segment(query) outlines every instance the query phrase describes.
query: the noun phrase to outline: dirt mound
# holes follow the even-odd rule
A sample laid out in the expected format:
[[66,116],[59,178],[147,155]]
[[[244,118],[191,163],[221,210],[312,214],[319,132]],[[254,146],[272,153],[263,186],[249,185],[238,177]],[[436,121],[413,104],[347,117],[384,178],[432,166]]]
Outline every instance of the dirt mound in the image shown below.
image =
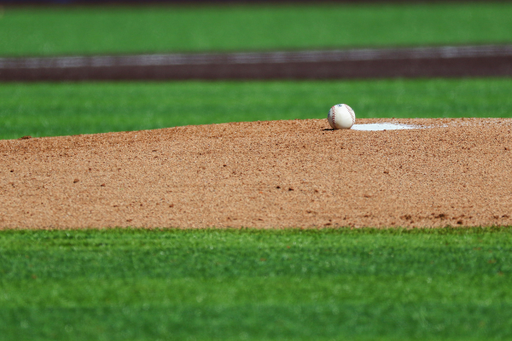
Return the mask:
[[0,228],[73,228],[126,226],[143,227],[257,227],[264,228],[343,226],[414,226],[421,227],[512,225],[512,119],[438,119],[433,120],[358,120],[357,124],[380,123],[397,123],[421,126],[423,129],[389,130],[384,131],[330,130],[326,120],[302,120],[240,123],[179,127],[158,130],[0,141]]

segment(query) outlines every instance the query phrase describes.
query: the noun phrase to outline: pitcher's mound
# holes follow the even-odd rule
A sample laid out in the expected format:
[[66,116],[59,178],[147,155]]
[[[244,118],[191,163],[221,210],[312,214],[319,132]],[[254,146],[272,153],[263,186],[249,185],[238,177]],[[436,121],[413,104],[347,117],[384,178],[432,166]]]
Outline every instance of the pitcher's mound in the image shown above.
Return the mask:
[[0,228],[71,228],[128,226],[141,227],[261,227],[269,228],[343,226],[364,227],[414,226],[422,227],[512,225],[512,119],[367,120],[358,119],[357,125],[406,126],[415,129],[394,129],[330,130],[326,120],[306,120],[236,123],[201,126],[178,127],[158,130],[61,137],[39,138],[0,141]]

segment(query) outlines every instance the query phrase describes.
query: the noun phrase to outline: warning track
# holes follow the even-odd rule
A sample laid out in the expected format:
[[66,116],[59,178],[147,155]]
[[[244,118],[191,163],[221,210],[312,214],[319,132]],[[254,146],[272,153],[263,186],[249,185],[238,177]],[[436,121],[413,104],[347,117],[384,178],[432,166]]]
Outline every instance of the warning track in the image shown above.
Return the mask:
[[196,79],[200,80],[317,79],[364,78],[421,77],[459,77],[512,76],[512,45],[483,45],[479,46],[456,46],[401,48],[303,51],[221,53],[193,53],[93,56],[73,56],[18,58],[0,58],[0,81],[63,81],[106,80],[175,80]]

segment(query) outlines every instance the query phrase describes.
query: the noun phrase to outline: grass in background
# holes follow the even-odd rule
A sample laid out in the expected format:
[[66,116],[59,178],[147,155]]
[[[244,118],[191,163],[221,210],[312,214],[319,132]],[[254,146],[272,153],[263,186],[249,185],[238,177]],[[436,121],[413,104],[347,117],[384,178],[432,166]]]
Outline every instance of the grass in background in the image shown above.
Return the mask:
[[512,338],[512,293],[509,286],[512,273],[512,228],[494,228],[450,229],[429,230],[375,229],[348,230],[158,230],[0,231],[0,333],[2,340],[153,340],[157,339],[192,340],[503,340]]
[[203,6],[189,7],[58,7],[17,8],[7,7],[0,13],[0,56],[124,53],[159,52],[166,51],[213,51],[326,48],[373,46],[388,46],[454,44],[512,43],[512,4],[505,2],[483,2],[478,3],[425,4],[379,4],[349,5],[345,4],[257,6],[253,5],[230,5],[214,7]]
[[348,103],[353,107],[358,118],[392,118],[465,117],[512,117],[511,79],[486,79],[375,80],[357,81],[324,81],[226,82],[110,83],[22,83],[0,84],[0,120],[2,124],[0,138],[5,139],[30,135],[35,137],[150,129],[185,125],[245,121],[291,119],[325,118],[330,106],[337,103]]

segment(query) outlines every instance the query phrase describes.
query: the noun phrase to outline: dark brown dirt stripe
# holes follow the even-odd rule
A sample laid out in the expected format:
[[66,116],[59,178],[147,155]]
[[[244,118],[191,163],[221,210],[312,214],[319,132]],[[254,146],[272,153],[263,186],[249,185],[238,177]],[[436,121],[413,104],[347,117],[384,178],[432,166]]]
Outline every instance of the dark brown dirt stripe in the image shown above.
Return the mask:
[[228,53],[166,54],[116,56],[83,56],[16,58],[0,58],[0,81],[44,81],[121,80],[172,80],[195,79],[211,80],[232,79],[328,79],[351,78],[436,77],[512,76],[512,45],[484,45],[482,46],[454,46],[434,47],[305,51],[263,52]]

